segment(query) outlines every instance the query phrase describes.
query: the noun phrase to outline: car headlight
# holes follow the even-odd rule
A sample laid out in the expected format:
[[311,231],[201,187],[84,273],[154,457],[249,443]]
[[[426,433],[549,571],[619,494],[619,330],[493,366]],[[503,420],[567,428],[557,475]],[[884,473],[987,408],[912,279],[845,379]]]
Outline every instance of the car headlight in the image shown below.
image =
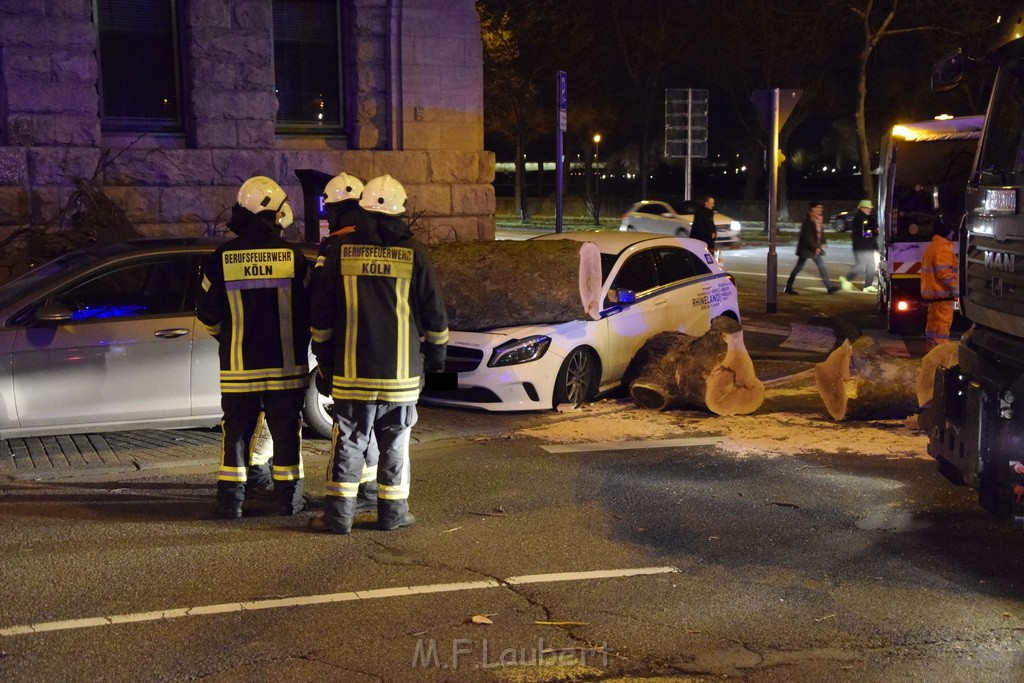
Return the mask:
[[551,338],[544,335],[536,335],[520,339],[514,339],[495,348],[487,364],[490,367],[508,366],[530,362],[540,359],[547,351],[551,343]]
[[741,226],[739,222],[734,220],[730,222],[730,231],[735,232],[740,232],[741,230]]

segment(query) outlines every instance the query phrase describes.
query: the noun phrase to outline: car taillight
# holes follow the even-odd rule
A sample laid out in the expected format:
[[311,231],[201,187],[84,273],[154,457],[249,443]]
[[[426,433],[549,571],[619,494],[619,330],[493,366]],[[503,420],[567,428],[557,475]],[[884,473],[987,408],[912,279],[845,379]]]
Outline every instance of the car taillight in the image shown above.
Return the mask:
[[896,310],[899,312],[905,312],[910,310],[910,305],[908,301],[904,300],[898,300],[895,305]]

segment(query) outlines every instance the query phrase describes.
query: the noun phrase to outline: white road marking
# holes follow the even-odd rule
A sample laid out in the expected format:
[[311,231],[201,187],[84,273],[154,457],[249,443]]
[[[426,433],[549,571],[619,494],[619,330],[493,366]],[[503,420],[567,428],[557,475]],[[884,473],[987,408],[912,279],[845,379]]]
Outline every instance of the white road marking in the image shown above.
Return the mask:
[[550,453],[564,453],[623,450],[635,450],[655,448],[680,447],[722,444],[723,438],[691,438],[689,439],[676,439],[633,441],[603,442],[571,444],[567,445],[549,445],[540,447]]
[[4,637],[114,625],[218,614],[311,605],[451,592],[564,581],[582,581],[606,578],[616,578],[653,575],[678,572],[677,568],[669,566],[514,576],[503,580],[487,580],[457,583],[422,585],[349,592],[190,607],[139,613],[46,622],[8,627],[0,630],[0,637]]

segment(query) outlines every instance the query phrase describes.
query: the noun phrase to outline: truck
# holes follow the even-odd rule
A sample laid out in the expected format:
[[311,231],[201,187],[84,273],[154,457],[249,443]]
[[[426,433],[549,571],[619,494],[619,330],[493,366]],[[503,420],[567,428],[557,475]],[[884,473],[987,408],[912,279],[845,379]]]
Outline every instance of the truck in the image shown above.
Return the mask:
[[[885,316],[888,332],[904,335],[921,334],[924,329],[926,306],[920,295],[920,273],[922,257],[933,235],[937,198],[961,198],[960,203],[945,201],[944,211],[952,215],[963,211],[962,199],[974,164],[978,142],[981,138],[984,116],[940,116],[932,120],[897,124],[882,138],[877,200],[879,231],[882,238],[878,262],[879,285],[878,300],[879,312]],[[923,205],[918,201],[920,195],[927,195]]]
[[1024,5],[1013,14],[998,17],[1005,39],[982,58],[970,58],[960,50],[934,65],[931,85],[940,92],[958,86],[970,69],[995,69],[977,156],[964,195],[966,218],[960,237],[960,311],[972,324],[960,340],[956,365],[936,372],[933,396],[920,418],[928,433],[928,453],[937,460],[939,470],[954,483],[976,488],[980,505],[997,517],[1011,521],[1016,528],[1024,528],[1024,210],[1024,42]]

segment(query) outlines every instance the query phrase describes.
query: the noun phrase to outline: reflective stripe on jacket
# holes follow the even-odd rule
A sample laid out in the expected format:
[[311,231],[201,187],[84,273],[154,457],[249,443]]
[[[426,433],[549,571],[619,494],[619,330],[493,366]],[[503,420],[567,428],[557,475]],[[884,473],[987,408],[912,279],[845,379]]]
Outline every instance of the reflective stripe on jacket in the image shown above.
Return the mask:
[[241,393],[283,390],[305,389],[308,385],[309,321],[309,285],[311,270],[302,252],[280,238],[239,237],[221,245],[204,263],[202,286],[197,307],[197,316],[219,343],[221,393]]
[[953,250],[953,245],[951,241],[939,235],[934,235],[922,258],[920,288],[922,298],[927,300],[952,299],[959,296],[959,286],[957,258]]

